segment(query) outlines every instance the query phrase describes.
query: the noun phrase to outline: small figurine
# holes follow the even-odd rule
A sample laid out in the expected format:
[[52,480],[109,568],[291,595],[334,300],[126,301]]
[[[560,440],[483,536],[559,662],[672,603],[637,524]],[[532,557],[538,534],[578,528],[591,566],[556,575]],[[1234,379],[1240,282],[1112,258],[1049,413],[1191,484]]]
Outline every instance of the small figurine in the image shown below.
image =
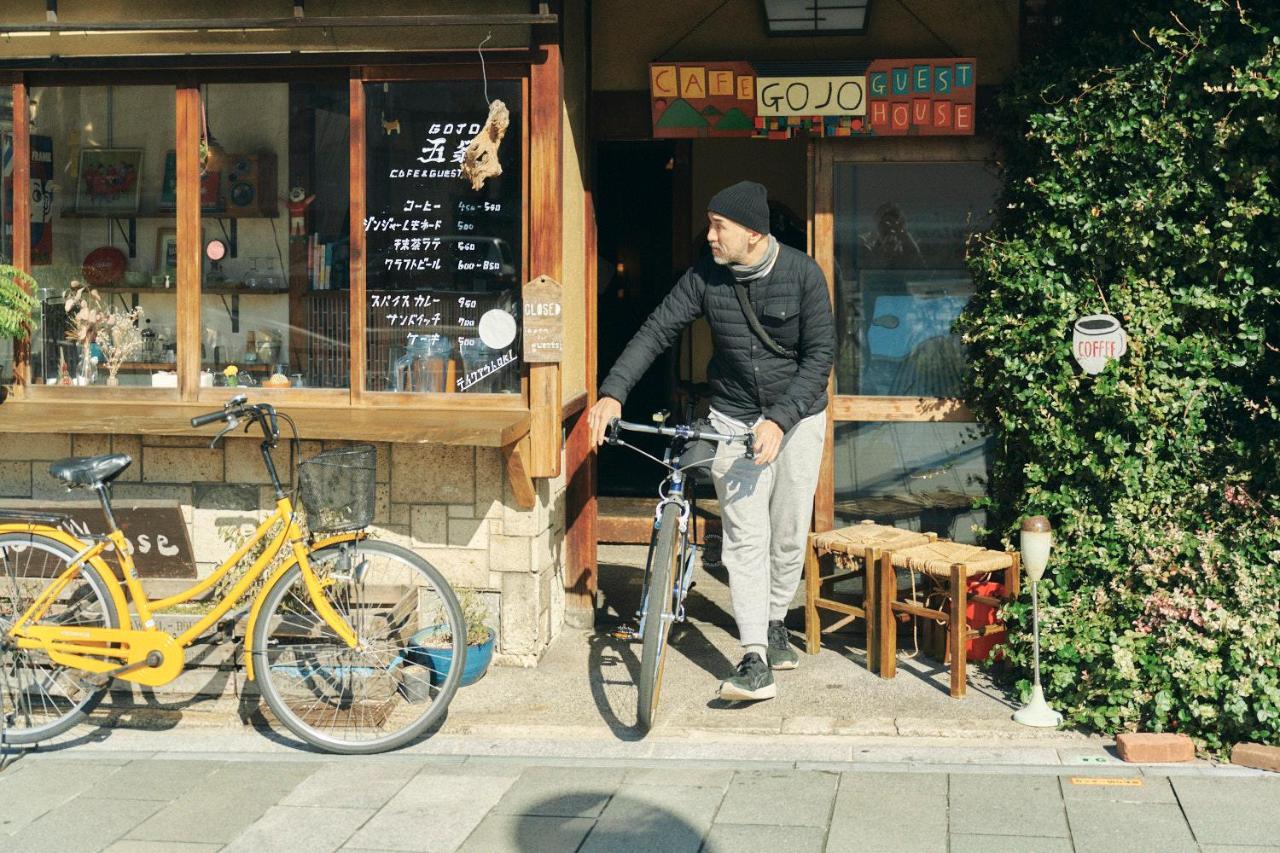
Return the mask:
[[293,187],[290,191],[286,206],[289,212],[289,237],[306,237],[305,214],[307,209],[315,198],[315,194],[307,195],[302,187]]

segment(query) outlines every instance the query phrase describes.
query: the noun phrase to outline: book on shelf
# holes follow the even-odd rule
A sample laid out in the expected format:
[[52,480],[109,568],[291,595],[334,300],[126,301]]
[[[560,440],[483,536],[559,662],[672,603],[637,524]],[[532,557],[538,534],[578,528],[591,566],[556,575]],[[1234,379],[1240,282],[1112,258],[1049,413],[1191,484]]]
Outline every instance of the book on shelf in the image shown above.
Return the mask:
[[347,287],[348,259],[345,242],[327,242],[320,240],[319,235],[312,233],[308,239],[307,271],[310,290],[329,290]]

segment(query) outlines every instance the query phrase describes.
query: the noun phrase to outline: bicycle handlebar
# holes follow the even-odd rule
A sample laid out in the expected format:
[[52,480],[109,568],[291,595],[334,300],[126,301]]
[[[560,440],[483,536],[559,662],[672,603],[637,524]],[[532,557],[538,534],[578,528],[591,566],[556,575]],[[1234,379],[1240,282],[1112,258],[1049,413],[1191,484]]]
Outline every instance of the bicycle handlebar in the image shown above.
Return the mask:
[[237,395],[226,402],[222,410],[206,413],[192,418],[190,422],[192,427],[198,427],[221,421],[228,422],[228,427],[214,439],[215,443],[227,431],[235,427],[239,418],[247,418],[261,425],[264,436],[274,447],[279,438],[279,431],[277,413],[271,404],[248,404],[246,395]]
[[729,435],[707,430],[698,430],[688,426],[664,427],[651,426],[614,419],[610,422],[606,437],[610,444],[618,441],[619,430],[677,438],[677,437],[692,441],[707,440],[732,444],[737,443],[743,444],[749,458],[754,456],[755,437],[751,431],[735,435]]

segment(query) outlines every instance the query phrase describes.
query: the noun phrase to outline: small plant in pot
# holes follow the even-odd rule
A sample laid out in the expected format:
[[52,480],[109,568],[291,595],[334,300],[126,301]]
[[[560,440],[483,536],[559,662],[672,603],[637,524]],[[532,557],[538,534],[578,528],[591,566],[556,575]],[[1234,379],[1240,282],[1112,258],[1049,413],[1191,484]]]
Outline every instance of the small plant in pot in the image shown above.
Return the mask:
[[0,337],[17,342],[27,339],[31,333],[34,315],[38,302],[35,293],[36,282],[32,277],[17,267],[6,264],[0,264]]
[[[492,660],[495,642],[495,632],[487,625],[488,611],[480,594],[472,589],[463,588],[457,591],[457,597],[467,631],[465,660],[460,686],[469,686],[484,676]],[[448,621],[441,612],[438,619],[415,634],[411,641],[417,663],[430,669],[432,685],[443,683],[453,665],[453,637],[448,626]]]

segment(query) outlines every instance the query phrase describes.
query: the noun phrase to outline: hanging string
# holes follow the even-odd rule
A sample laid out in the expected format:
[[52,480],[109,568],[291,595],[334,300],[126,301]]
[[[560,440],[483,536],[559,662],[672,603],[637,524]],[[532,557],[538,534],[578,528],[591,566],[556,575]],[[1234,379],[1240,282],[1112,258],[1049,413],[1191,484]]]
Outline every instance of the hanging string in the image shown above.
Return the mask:
[[492,37],[492,30],[490,29],[486,37],[479,45],[478,50],[480,61],[482,68],[482,75],[484,87],[484,97],[487,106],[491,104],[488,94],[487,83],[487,72],[485,66],[485,61],[483,51],[483,47]]

